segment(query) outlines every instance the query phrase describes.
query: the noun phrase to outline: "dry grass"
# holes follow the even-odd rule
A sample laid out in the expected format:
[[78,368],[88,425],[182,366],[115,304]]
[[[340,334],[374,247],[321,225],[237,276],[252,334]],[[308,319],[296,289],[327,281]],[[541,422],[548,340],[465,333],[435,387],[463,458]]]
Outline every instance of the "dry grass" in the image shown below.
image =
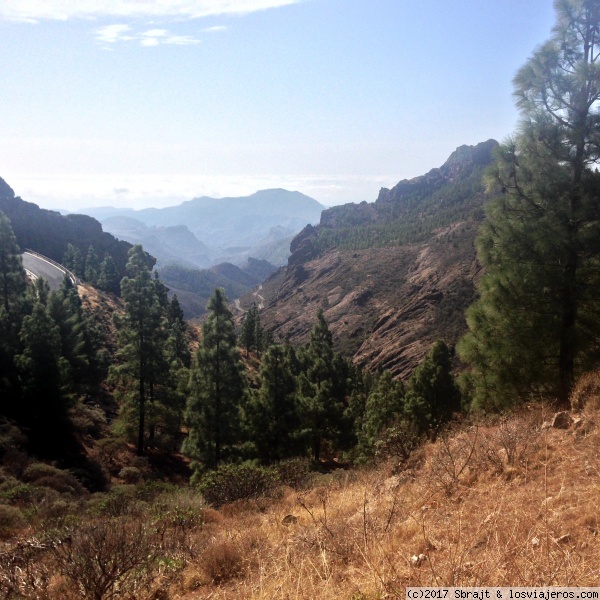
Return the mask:
[[[600,509],[600,434],[591,423],[599,416],[593,409],[586,412],[587,425],[568,430],[541,429],[547,417],[540,408],[531,408],[491,424],[463,427],[425,447],[426,461],[417,472],[394,474],[394,465],[323,478],[316,487],[300,494],[289,489],[281,500],[254,510],[224,509],[205,550],[184,572],[182,583],[170,589],[171,598],[253,599],[259,600],[336,599],[360,600],[404,597],[406,585],[498,586],[596,585],[600,575]],[[212,560],[218,567],[207,567]]]
[[[13,521],[22,526],[16,509],[7,514],[7,538],[0,540],[0,597],[75,599],[91,595],[88,573],[96,574],[95,556],[106,547],[116,566],[112,580],[118,597],[165,599],[334,600],[367,600],[404,598],[407,585],[482,586],[595,586],[600,578],[600,431],[596,426],[600,412],[593,402],[584,402],[570,429],[562,430],[542,427],[553,416],[536,406],[494,421],[460,424],[418,450],[419,458],[401,467],[391,462],[370,470],[342,471],[314,478],[312,488],[299,491],[287,487],[280,498],[240,501],[215,509],[206,507],[199,496],[187,487],[140,501],[141,487],[122,486],[127,493],[89,497],[86,516],[72,516],[70,537],[49,538],[50,543],[24,530],[22,538],[12,537]],[[140,560],[123,573],[119,551]]]

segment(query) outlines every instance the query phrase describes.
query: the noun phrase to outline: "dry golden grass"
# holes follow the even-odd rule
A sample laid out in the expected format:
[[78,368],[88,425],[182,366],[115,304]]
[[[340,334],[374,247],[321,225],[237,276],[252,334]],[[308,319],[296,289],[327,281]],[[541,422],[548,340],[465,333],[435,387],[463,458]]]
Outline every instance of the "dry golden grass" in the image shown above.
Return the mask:
[[[131,571],[129,596],[123,594],[128,579],[118,579],[118,597],[154,600],[222,599],[277,600],[323,599],[368,600],[405,597],[405,586],[429,585],[448,586],[596,586],[600,577],[600,409],[594,399],[594,381],[581,381],[581,411],[573,414],[569,430],[547,427],[553,415],[541,406],[527,407],[511,415],[460,424],[417,450],[408,462],[391,461],[376,468],[335,472],[315,477],[310,488],[299,491],[287,487],[280,497],[239,501],[216,509],[207,507],[192,488],[171,488],[154,496],[139,486],[122,486],[109,494],[81,498],[78,513],[70,496],[66,500],[54,489],[43,487],[46,498],[57,502],[32,514],[27,504],[4,507],[4,536],[0,536],[0,597],[76,600],[93,588],[82,577],[95,566],[100,551],[115,555],[129,543],[129,548],[141,549],[140,567]],[[68,551],[72,549],[81,564],[77,573]],[[58,530],[46,538],[42,521]]]
[[278,501],[224,507],[211,525],[211,536],[198,544],[199,554],[184,571],[180,582],[169,590],[170,598],[252,599],[265,600],[403,598],[408,585],[496,586],[501,585],[539,586],[544,585],[594,586],[600,578],[600,434],[594,424],[599,415],[595,408],[586,409],[584,420],[569,430],[543,429],[541,424],[551,416],[538,408],[531,408],[492,424],[466,425],[426,446],[423,465],[414,471],[395,473],[393,464],[359,472],[342,472],[322,479],[313,489],[300,493],[290,490]]

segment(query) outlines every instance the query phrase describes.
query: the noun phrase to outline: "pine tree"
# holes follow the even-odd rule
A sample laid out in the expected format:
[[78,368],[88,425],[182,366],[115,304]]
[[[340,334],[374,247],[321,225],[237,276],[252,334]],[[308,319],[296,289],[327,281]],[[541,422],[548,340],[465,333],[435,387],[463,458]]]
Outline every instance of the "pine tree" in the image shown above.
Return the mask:
[[302,454],[302,441],[300,437],[300,419],[295,380],[284,347],[274,344],[264,353],[260,368],[260,387],[251,397],[247,410],[249,425],[249,437],[253,442],[261,459],[266,463]]
[[0,310],[8,313],[15,307],[25,290],[25,273],[23,268],[19,250],[9,219],[0,210]]
[[256,328],[258,313],[258,309],[255,303],[253,303],[246,313],[242,325],[240,339],[241,344],[246,353],[246,357],[248,357],[250,352],[256,345]]
[[48,300],[48,313],[58,328],[61,341],[61,355],[66,372],[63,376],[63,385],[66,393],[79,395],[83,393],[91,385],[97,385],[99,379],[93,376],[91,367],[95,362],[95,350],[89,328],[89,322],[83,311],[81,299],[70,277],[66,274],[59,290],[51,293]]
[[26,309],[25,293],[26,289],[26,279],[19,252],[9,219],[0,210],[0,415],[14,415],[19,409],[19,382],[13,359],[20,350],[19,332]]
[[75,271],[76,249],[71,243],[67,243],[67,247],[62,259],[62,265],[69,270],[73,272]]
[[365,459],[373,456],[375,449],[375,445],[385,427],[390,425],[403,414],[405,389],[401,382],[394,382],[390,371],[384,371],[373,386],[366,400],[364,413],[359,434],[359,452]]
[[123,402],[121,423],[129,424],[133,421],[137,423],[137,454],[144,455],[146,445],[148,403],[152,407],[156,391],[154,387],[161,373],[168,368],[163,353],[166,331],[163,306],[160,300],[162,292],[158,287],[149,270],[145,253],[139,244],[130,249],[127,267],[128,275],[121,283],[122,295],[125,302],[125,312],[123,318],[116,318],[119,331],[119,349],[117,354],[118,364],[111,367],[111,381],[117,385],[117,394]]
[[93,285],[97,285],[100,273],[100,265],[98,257],[92,245],[90,245],[86,256],[84,270],[84,279]]
[[118,295],[120,292],[120,277],[114,260],[110,254],[106,254],[100,266],[100,272],[98,278],[98,287],[102,290],[113,293]]
[[196,477],[204,468],[217,468],[221,462],[231,456],[233,448],[240,440],[240,432],[241,408],[245,392],[244,380],[237,346],[233,320],[223,290],[216,289],[207,306],[209,315],[202,329],[202,339],[195,355],[190,377],[190,391],[186,411],[186,421],[189,427],[189,437],[184,441],[183,452],[193,460],[192,464]]
[[21,382],[22,400],[20,411],[21,421],[27,423],[30,428],[32,445],[38,450],[43,450],[51,439],[62,434],[61,426],[66,420],[66,403],[62,393],[61,373],[65,372],[60,363],[60,349],[61,343],[59,329],[47,312],[45,306],[39,302],[34,305],[32,313],[24,318],[20,333],[22,352],[14,358]]
[[339,439],[344,427],[344,406],[342,400],[337,393],[339,383],[336,377],[332,335],[325,320],[323,312],[319,311],[317,321],[311,331],[309,347],[301,359],[303,366],[303,371],[299,379],[299,387],[303,426],[309,437],[313,459],[319,462],[324,441],[334,442]]
[[85,260],[80,249],[75,246],[73,250],[72,261],[72,266],[71,270],[77,277],[81,278],[85,278]]
[[556,396],[567,404],[576,374],[597,362],[600,324],[596,298],[600,277],[600,174],[596,169],[600,156],[600,84],[599,49],[600,0],[559,0],[555,2],[557,20],[551,38],[534,52],[514,78],[515,94],[522,117],[518,133],[501,148],[490,176],[490,187],[501,191],[500,197],[489,206],[487,221],[478,240],[478,256],[486,272],[479,285],[480,299],[468,312],[469,332],[459,346],[460,356],[471,366],[467,381],[478,406],[501,406],[534,393]]
[[169,330],[169,335],[167,345],[168,360],[172,363],[174,362],[188,369],[191,364],[191,357],[188,340],[186,334],[187,331],[183,313],[176,294],[174,294],[169,305],[168,310],[167,318]]
[[445,423],[451,420],[453,414],[461,410],[461,400],[460,393],[451,372],[452,355],[446,344],[439,339],[413,374],[409,381],[409,389],[405,401],[405,416],[416,425],[419,432],[429,432],[435,435]]

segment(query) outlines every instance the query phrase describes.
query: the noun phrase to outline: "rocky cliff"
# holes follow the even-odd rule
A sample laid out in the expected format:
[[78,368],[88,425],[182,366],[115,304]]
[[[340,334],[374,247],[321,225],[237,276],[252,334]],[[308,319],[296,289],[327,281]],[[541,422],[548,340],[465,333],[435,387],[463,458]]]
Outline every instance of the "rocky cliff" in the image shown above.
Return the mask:
[[323,310],[338,349],[352,356],[356,362],[373,369],[386,368],[402,379],[407,377],[427,352],[435,340],[441,338],[452,346],[465,330],[464,310],[475,298],[475,282],[479,273],[474,243],[487,197],[482,180],[484,169],[490,164],[496,141],[490,140],[476,146],[463,146],[457,149],[442,166],[414,179],[401,181],[392,189],[382,189],[376,202],[339,206],[324,211],[319,226],[305,228],[292,242],[289,263],[264,283],[261,293],[265,300],[265,308],[261,314],[262,321],[279,339],[306,342],[319,309]]

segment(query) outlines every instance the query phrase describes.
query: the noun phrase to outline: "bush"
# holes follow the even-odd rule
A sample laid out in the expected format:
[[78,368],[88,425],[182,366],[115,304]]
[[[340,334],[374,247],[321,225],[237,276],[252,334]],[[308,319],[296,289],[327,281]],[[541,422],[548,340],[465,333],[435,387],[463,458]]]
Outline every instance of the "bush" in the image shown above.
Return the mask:
[[574,411],[581,411],[585,407],[592,410],[600,407],[600,372],[596,371],[582,375],[577,381],[570,398],[571,406]]
[[141,480],[142,476],[140,469],[134,466],[127,466],[123,467],[119,473],[119,477],[124,480],[128,484],[136,484]]
[[20,510],[13,506],[0,504],[0,539],[5,539],[9,537],[17,530],[25,526],[25,520]]
[[14,478],[8,478],[0,484],[0,500],[13,504],[26,504],[34,501],[37,496],[34,486],[21,482]]
[[274,467],[282,484],[296,489],[304,487],[308,482],[311,476],[311,461],[306,458],[293,458],[277,463]]
[[89,500],[87,504],[87,512],[92,515],[102,515],[110,517],[118,517],[133,513],[139,503],[135,495],[136,491],[135,486],[121,485],[114,485],[110,492],[94,494]]
[[70,420],[76,430],[84,434],[90,435],[95,438],[99,438],[106,423],[106,416],[104,412],[99,406],[87,404],[79,402],[70,410]]
[[75,530],[63,541],[52,548],[60,573],[75,583],[81,592],[82,597],[91,599],[106,598],[139,597],[138,593],[146,587],[157,565],[157,558],[151,536],[142,523],[123,520],[105,519]]
[[200,566],[206,578],[212,583],[217,585],[238,577],[244,573],[244,562],[242,554],[239,547],[230,540],[219,540],[210,545],[204,552],[200,559]]
[[23,474],[23,481],[31,483],[37,486],[48,487],[62,493],[73,495],[82,495],[85,491],[82,485],[72,473],[65,471],[44,463],[33,463],[26,468]]
[[239,465],[228,465],[220,467],[216,470],[206,473],[199,481],[198,488],[207,503],[217,506],[242,499],[252,499],[272,495],[281,482],[275,469],[262,467],[249,463],[243,463]]

